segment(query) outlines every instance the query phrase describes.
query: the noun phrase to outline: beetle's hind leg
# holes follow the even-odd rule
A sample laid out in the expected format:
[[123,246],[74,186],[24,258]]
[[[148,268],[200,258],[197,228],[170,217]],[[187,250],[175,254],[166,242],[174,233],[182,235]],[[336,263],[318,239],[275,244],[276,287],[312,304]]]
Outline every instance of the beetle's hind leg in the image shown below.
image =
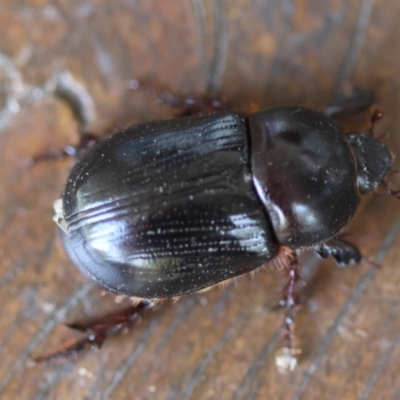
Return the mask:
[[164,90],[132,79],[129,83],[130,90],[141,90],[151,97],[157,102],[178,110],[177,116],[187,116],[203,114],[214,112],[230,110],[231,108],[226,99],[219,96],[206,94],[204,95],[197,95],[179,96],[172,93],[167,90]]
[[155,303],[153,300],[141,300],[140,302],[130,307],[91,321],[84,323],[77,323],[65,324],[70,328],[81,332],[85,335],[83,338],[66,345],[59,350],[44,356],[36,357],[32,359],[34,364],[58,359],[63,359],[74,356],[83,350],[89,348],[100,348],[109,335],[124,329],[140,321],[144,313],[153,307]]
[[22,161],[25,166],[30,166],[43,161],[47,161],[60,159],[71,158],[69,157],[79,158],[82,153],[93,146],[94,144],[98,142],[99,138],[96,134],[89,132],[82,131],[78,134],[80,139],[77,145],[68,145],[63,148],[52,148],[45,152],[28,158]]
[[23,160],[24,165],[29,166],[39,162],[57,159],[62,159],[72,157],[79,158],[83,151],[93,146],[99,139],[97,135],[87,130],[87,126],[93,121],[95,117],[93,100],[87,89],[68,72],[64,71],[55,75],[51,81],[51,85],[54,95],[65,101],[70,108],[78,124],[79,142],[75,145],[69,145],[62,148],[52,148],[41,154]]

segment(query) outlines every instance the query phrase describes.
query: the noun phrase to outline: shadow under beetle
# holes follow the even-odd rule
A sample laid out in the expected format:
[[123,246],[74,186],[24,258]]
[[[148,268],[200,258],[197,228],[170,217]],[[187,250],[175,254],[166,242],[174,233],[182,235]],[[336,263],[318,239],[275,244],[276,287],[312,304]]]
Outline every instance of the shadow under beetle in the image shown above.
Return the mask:
[[[292,348],[293,330],[293,311],[300,302],[296,287],[299,280],[299,268],[296,253],[299,249],[312,248],[323,258],[332,255],[340,266],[361,261],[361,255],[357,247],[339,237],[339,232],[354,217],[361,195],[374,191],[390,169],[392,160],[388,148],[373,136],[372,127],[369,132],[344,135],[335,118],[369,108],[372,98],[358,95],[348,99],[342,99],[321,113],[300,107],[278,107],[248,115],[229,110],[195,115],[198,111],[222,109],[223,105],[217,102],[205,104],[194,111],[194,101],[184,112],[187,116],[165,121],[156,121],[131,127],[101,141],[85,152],[70,173],[62,198],[57,202],[55,219],[59,225],[63,244],[73,263],[85,274],[112,292],[141,299],[129,309],[86,325],[72,324],[72,328],[86,332],[87,337],[55,353],[36,360],[45,360],[70,354],[90,345],[100,346],[108,334],[139,318],[159,298],[173,298],[203,289],[254,270],[277,258],[285,265],[288,278],[284,287],[281,304],[286,309],[282,332],[285,343],[284,353],[277,363],[286,368],[294,368],[296,351]],[[377,110],[371,118],[373,124],[381,115]]]

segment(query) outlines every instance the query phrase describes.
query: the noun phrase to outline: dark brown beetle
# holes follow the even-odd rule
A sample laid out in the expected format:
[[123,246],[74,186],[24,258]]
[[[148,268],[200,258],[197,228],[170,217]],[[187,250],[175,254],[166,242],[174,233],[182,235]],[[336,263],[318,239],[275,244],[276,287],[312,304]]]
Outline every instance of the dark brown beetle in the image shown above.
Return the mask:
[[[57,204],[56,220],[59,225],[63,244],[72,261],[85,274],[112,292],[143,299],[128,311],[107,322],[75,327],[88,333],[88,338],[44,359],[74,352],[89,344],[100,345],[110,331],[137,317],[153,305],[153,299],[175,297],[194,292],[254,270],[278,257],[288,270],[288,282],[283,291],[282,303],[286,308],[284,333],[288,355],[292,356],[292,311],[299,301],[295,286],[299,278],[296,250],[312,247],[322,257],[333,256],[341,267],[361,260],[361,254],[355,246],[336,236],[355,214],[361,195],[376,190],[391,167],[391,157],[387,148],[369,132],[345,135],[333,118],[360,106],[351,99],[328,109],[325,114],[299,107],[272,108],[250,115],[227,111],[153,122],[131,127],[101,141],[84,154],[71,171],[62,198]],[[373,121],[380,116],[375,112]]]

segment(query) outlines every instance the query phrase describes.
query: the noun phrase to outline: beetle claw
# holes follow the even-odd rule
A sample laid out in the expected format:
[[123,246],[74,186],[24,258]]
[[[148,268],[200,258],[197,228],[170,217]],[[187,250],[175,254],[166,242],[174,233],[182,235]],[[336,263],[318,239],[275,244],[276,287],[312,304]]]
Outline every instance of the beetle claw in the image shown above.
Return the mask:
[[87,337],[80,340],[74,342],[57,351],[44,356],[36,357],[31,359],[34,365],[44,362],[55,361],[53,360],[70,358],[75,356],[83,350],[88,347],[92,345]]

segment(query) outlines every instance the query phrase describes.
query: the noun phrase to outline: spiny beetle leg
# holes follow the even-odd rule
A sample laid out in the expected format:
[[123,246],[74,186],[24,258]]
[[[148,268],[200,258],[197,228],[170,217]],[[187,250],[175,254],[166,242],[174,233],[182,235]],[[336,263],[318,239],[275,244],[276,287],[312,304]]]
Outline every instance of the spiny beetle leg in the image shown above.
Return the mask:
[[88,132],[80,132],[80,139],[78,144],[74,146],[69,145],[61,149],[53,148],[46,152],[26,159],[23,161],[23,165],[30,166],[43,161],[47,161],[72,157],[79,158],[84,151],[92,147],[99,140],[98,136],[92,133]]
[[83,350],[89,348],[100,348],[108,336],[112,334],[128,327],[141,319],[144,313],[154,306],[154,302],[150,300],[143,300],[136,305],[127,308],[86,323],[76,323],[66,324],[70,328],[84,333],[85,337],[70,344],[57,351],[44,356],[33,358],[33,363],[37,363],[66,358],[74,356]]
[[295,308],[301,304],[301,302],[298,291],[297,286],[300,280],[299,265],[297,257],[293,252],[287,269],[285,269],[287,276],[287,281],[282,290],[282,299],[280,305],[285,306],[285,310],[282,333],[285,345],[285,348],[291,349],[293,345],[294,333],[294,324],[293,319]]
[[179,110],[178,116],[188,116],[220,111],[228,110],[232,109],[225,99],[217,96],[207,95],[178,96],[166,90],[159,89],[136,80],[131,80],[129,83],[129,87],[134,90],[142,90],[154,99],[159,103]]

